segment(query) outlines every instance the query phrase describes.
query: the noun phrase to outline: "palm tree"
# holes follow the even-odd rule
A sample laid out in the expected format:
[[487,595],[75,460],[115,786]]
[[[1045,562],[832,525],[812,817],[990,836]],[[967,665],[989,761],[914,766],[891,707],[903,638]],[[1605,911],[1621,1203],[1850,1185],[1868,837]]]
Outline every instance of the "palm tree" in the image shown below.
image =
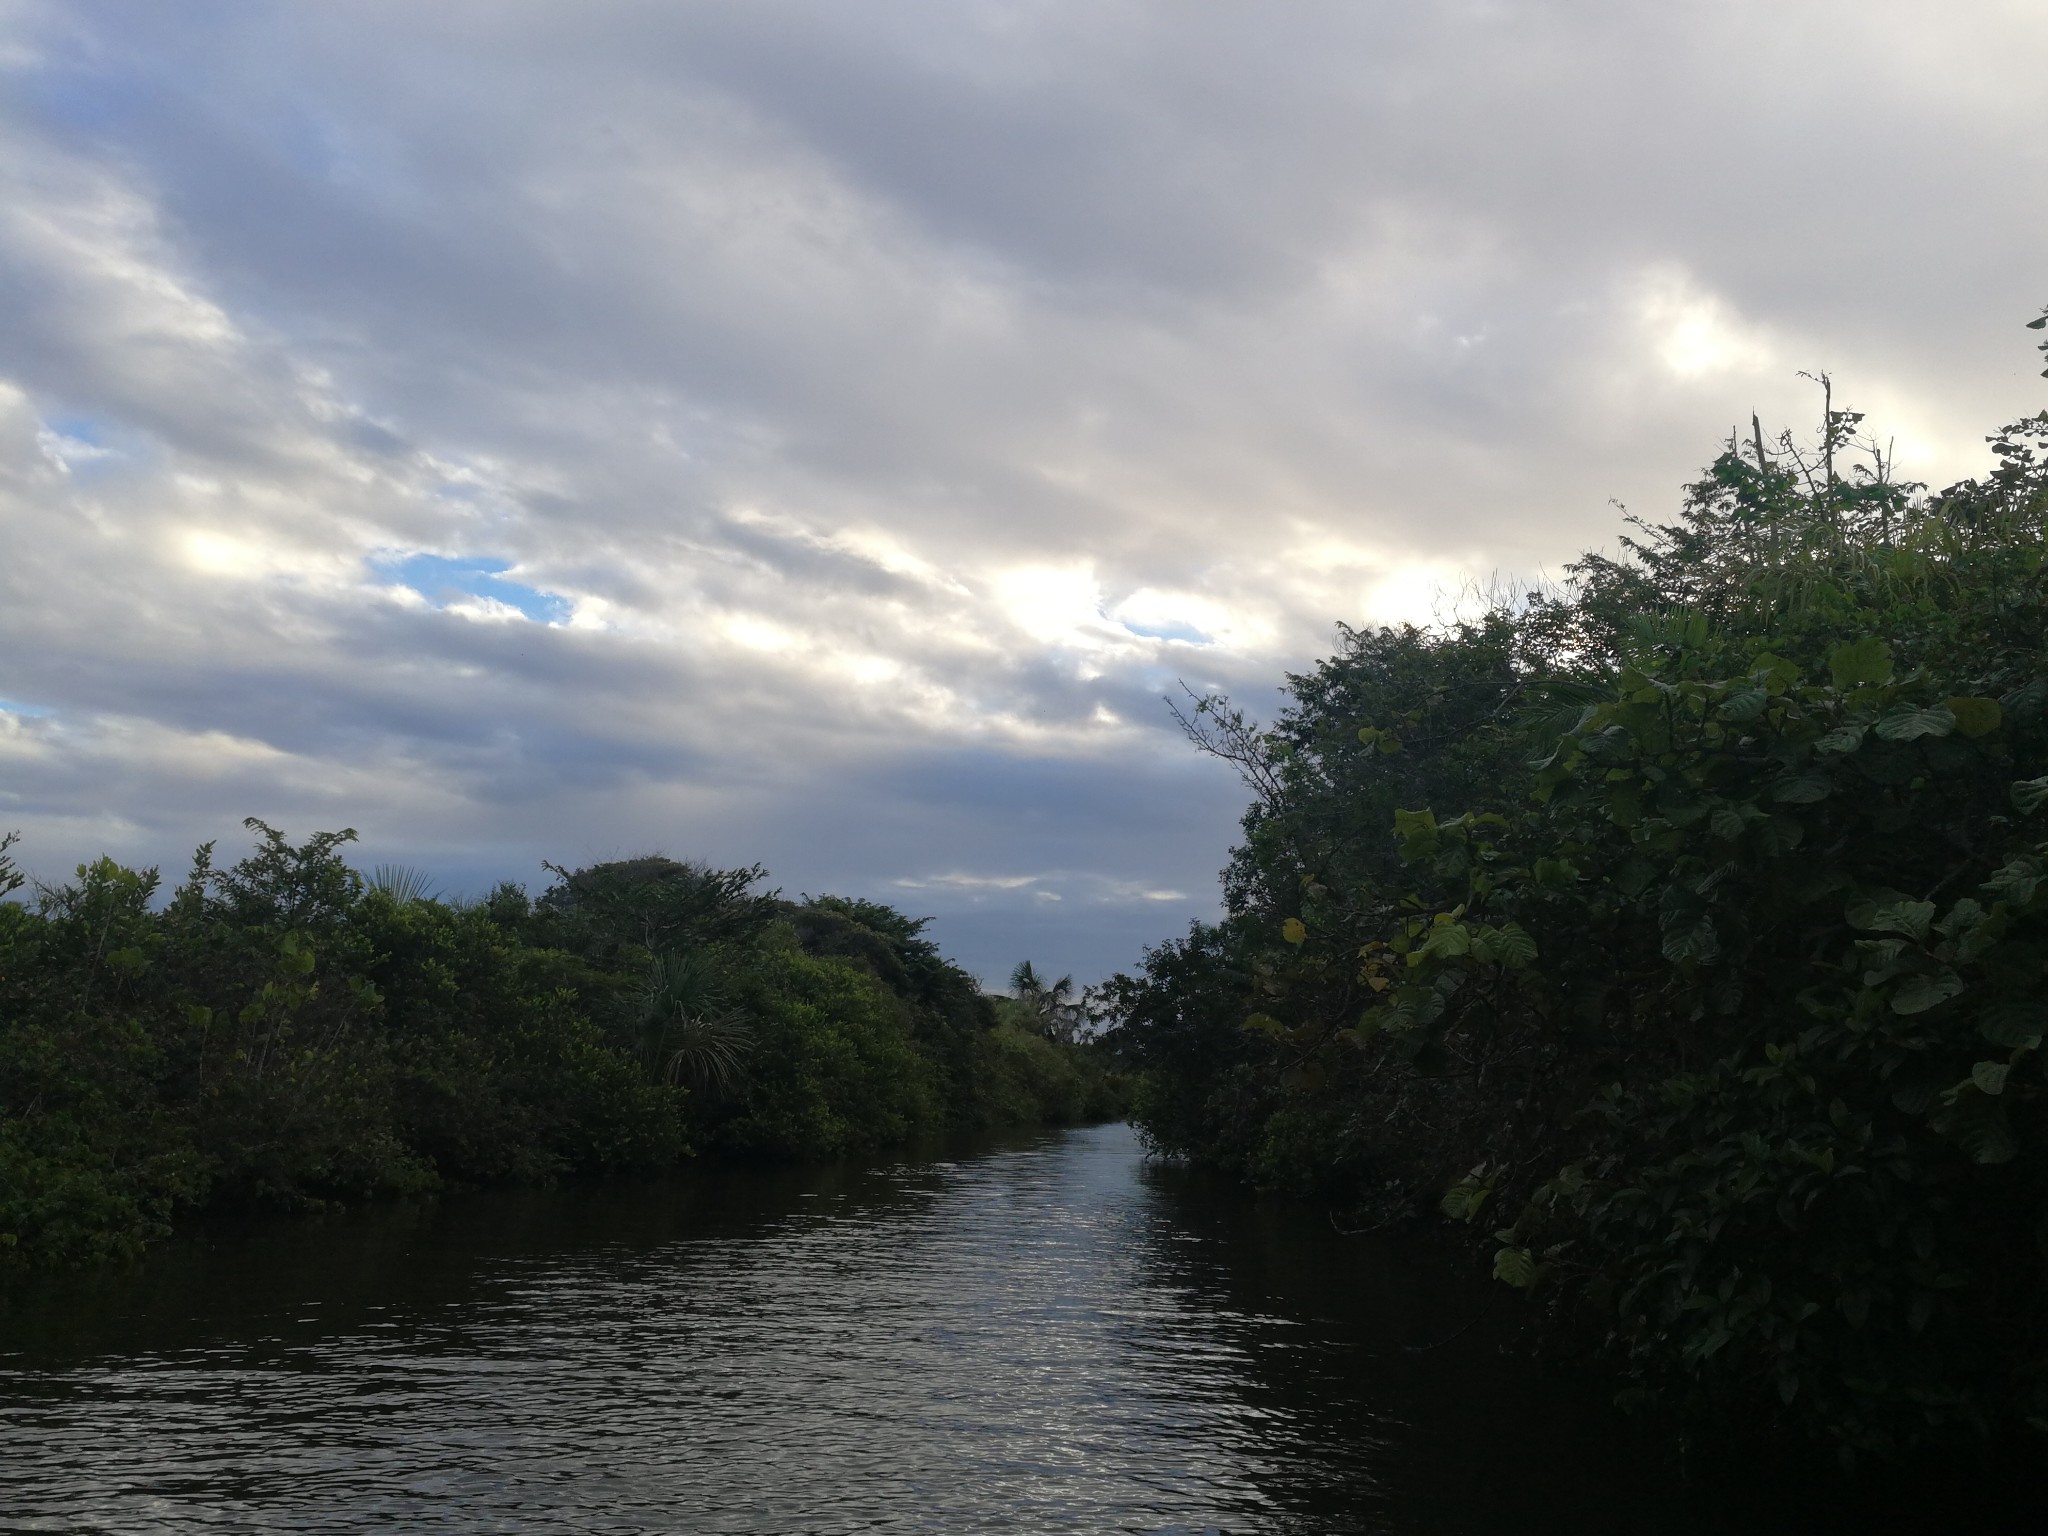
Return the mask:
[[641,1018],[649,1061],[674,1082],[686,1082],[721,1095],[731,1092],[741,1076],[744,1058],[755,1042],[747,1021],[727,1004],[724,986],[714,967],[701,954],[670,952],[654,956],[641,1002]]
[[1085,1018],[1085,1010],[1075,997],[1073,980],[1070,974],[1048,983],[1040,976],[1028,958],[1012,971],[1010,982],[1015,999],[1028,1010],[1040,1032],[1050,1039],[1064,1043],[1074,1043]]
[[405,906],[434,899],[437,892],[432,886],[428,875],[414,866],[392,863],[379,863],[368,881],[369,888],[385,895],[396,905]]

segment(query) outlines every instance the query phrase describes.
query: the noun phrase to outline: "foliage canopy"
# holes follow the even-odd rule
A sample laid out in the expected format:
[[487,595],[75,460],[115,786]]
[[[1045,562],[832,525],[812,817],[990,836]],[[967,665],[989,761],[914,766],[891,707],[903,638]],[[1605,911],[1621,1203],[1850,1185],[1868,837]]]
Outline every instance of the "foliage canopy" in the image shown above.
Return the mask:
[[[999,1024],[992,1000],[920,934],[924,924],[877,903],[826,897],[794,903],[758,889],[763,874],[648,857],[562,871],[537,899],[510,885],[473,904],[438,900],[415,870],[385,865],[367,882],[341,856],[354,832],[319,833],[300,844],[254,820],[255,851],[225,869],[202,847],[186,882],[159,904],[157,875],[98,860],[68,883],[0,904],[0,1268],[130,1256],[193,1206],[298,1208],[457,1184],[545,1180],[665,1167],[701,1148],[736,1155],[821,1157],[870,1150],[950,1127],[1106,1117],[1119,1111],[1118,1088],[1095,1054]],[[25,885],[0,842],[0,898]]]
[[2041,1048],[2048,1026],[2048,414],[1992,436],[1993,470],[1938,492],[1905,482],[1830,397],[1816,441],[1732,436],[1668,525],[1633,522],[1618,551],[1577,561],[1568,587],[1441,629],[1340,630],[1338,652],[1289,682],[1291,704],[1269,730],[1213,697],[1182,714],[1196,744],[1236,764],[1255,796],[1223,884],[1227,917],[1156,949],[1110,988],[1121,1050],[1143,1070],[1138,1119],[1156,1145],[1260,1184],[1322,1195],[1377,1223],[1419,1210],[1473,1226],[1496,1278],[1536,1298],[1559,1344],[1596,1343],[1626,1376],[1628,1397],[1816,1433],[1852,1455],[1955,1432],[2048,1426],[2048,1091]]

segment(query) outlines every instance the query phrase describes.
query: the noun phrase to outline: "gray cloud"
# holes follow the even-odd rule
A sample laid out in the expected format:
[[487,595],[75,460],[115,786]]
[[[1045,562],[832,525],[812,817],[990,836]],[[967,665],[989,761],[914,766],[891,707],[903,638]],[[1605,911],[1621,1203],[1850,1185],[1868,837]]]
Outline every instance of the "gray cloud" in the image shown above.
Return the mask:
[[[0,813],[45,875],[95,851],[169,862],[253,812],[298,828],[355,823],[370,855],[429,865],[457,886],[647,847],[771,867],[785,888],[859,890],[940,915],[939,937],[992,978],[1023,954],[1092,977],[1208,909],[1241,798],[1225,771],[1185,753],[1159,700],[1179,676],[1271,706],[1273,685],[1328,644],[1332,622],[1428,616],[1460,582],[1539,575],[1614,529],[1610,497],[1656,512],[1734,419],[1811,417],[1800,368],[1828,368],[1928,479],[1976,468],[1983,431],[2040,404],[2019,322],[2041,303],[2048,124],[2035,73],[2048,22],[2030,5],[1328,3],[1259,8],[1155,3],[361,4],[345,8],[9,2],[0,25],[0,701]],[[416,556],[502,571],[511,588],[420,591],[401,575]],[[538,624],[502,601],[515,588],[560,600],[568,622]]]

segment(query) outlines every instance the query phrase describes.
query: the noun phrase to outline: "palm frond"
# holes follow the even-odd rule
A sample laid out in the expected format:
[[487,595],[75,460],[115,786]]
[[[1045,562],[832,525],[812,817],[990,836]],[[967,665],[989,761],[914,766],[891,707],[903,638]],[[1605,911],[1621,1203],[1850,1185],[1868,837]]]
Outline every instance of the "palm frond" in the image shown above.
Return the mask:
[[685,1016],[678,1021],[671,1033],[665,1072],[671,1081],[685,1082],[723,1094],[731,1091],[743,1074],[744,1062],[755,1042],[752,1028],[737,1014]]
[[426,873],[414,866],[384,863],[374,867],[368,882],[369,889],[382,893],[399,906],[432,900],[437,893]]
[[738,1083],[755,1034],[743,1014],[728,1005],[725,987],[717,968],[702,953],[670,951],[654,956],[641,1000],[641,1016],[649,1058],[669,1080],[727,1094]]

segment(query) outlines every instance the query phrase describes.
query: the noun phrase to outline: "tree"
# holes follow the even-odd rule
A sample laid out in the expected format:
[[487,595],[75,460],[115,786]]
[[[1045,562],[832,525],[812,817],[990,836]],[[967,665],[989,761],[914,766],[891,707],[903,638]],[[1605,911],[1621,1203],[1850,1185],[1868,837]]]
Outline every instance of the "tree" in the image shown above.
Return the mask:
[[1013,970],[1010,980],[1015,1000],[1025,1008],[1039,1033],[1058,1043],[1071,1044],[1078,1040],[1086,1020],[1086,1011],[1075,994],[1071,974],[1047,983],[1028,958]]
[[2048,928],[2048,413],[1992,436],[1993,470],[1939,492],[1903,482],[1828,393],[1816,442],[1734,433],[1668,524],[1634,523],[1619,555],[1582,557],[1570,588],[1442,630],[1342,631],[1339,653],[1288,682],[1291,706],[1265,731],[1215,699],[1182,716],[1197,745],[1236,764],[1255,798],[1224,883],[1226,920],[1148,954],[1144,974],[1111,985],[1123,1050],[1145,1073],[1138,1121],[1155,1144],[1263,1185],[1318,1191],[1381,1218],[1439,1212],[1471,1227],[1497,1278],[1543,1299],[1556,1333],[1603,1347],[1637,1392],[1729,1422],[1793,1424],[1858,1455],[1958,1431],[2048,1425],[2048,1087],[2042,1080]]

